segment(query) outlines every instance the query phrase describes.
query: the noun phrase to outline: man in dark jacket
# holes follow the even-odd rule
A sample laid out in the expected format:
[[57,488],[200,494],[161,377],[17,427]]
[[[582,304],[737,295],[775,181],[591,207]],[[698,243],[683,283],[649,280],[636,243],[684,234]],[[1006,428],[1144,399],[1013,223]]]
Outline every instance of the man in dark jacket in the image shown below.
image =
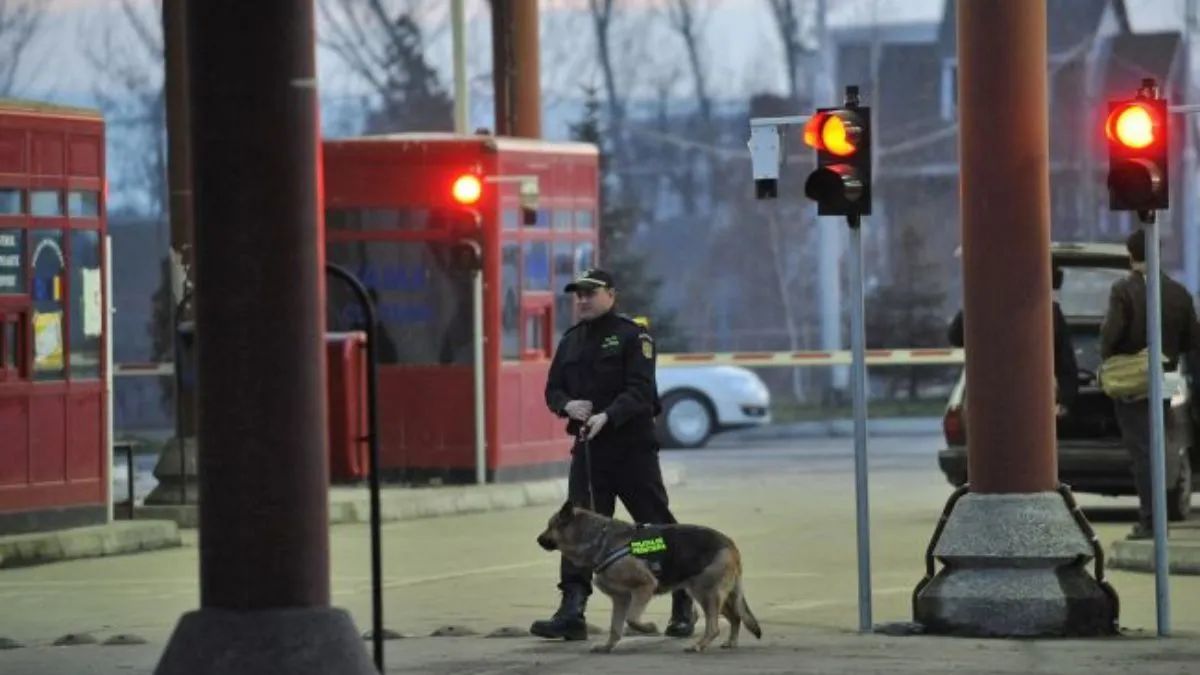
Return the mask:
[[[1056,412],[1059,417],[1065,416],[1078,392],[1078,368],[1069,328],[1059,303],[1056,299],[1052,304],[1054,352],[1054,369],[1056,385]],[[960,310],[951,322],[948,332],[948,339],[953,346],[962,348],[964,343],[963,312]],[[1052,271],[1052,287],[1056,291],[1061,289],[1064,277],[1063,270],[1055,265]]]
[[[1103,360],[1115,355],[1137,354],[1147,347],[1147,299],[1144,231],[1138,229],[1126,241],[1132,269],[1129,275],[1115,282],[1111,288],[1108,308],[1101,329],[1101,356]],[[1123,440],[1131,457],[1134,480],[1139,499],[1139,521],[1128,536],[1132,539],[1144,539],[1153,537],[1149,444],[1150,414],[1148,401],[1115,399],[1114,405]],[[1191,296],[1185,287],[1162,274],[1161,281],[1161,339],[1163,356],[1167,358],[1166,370],[1177,369],[1180,355],[1186,352],[1193,367],[1200,363],[1200,329]]]
[[[618,497],[638,523],[675,524],[661,476],[654,419],[661,409],[657,393],[654,341],[645,328],[630,318],[614,312],[615,296],[613,277],[606,271],[591,269],[566,286],[565,292],[574,294],[581,321],[564,334],[553,359],[545,391],[546,404],[553,413],[568,419],[567,433],[575,437],[568,483],[568,498],[574,503],[612,517]],[[530,632],[541,637],[583,641],[588,636],[583,613],[591,590],[591,570],[576,567],[563,558],[560,568],[561,605],[551,619],[533,623]],[[686,591],[674,593],[671,618],[665,634],[685,638],[693,633],[696,613]]]

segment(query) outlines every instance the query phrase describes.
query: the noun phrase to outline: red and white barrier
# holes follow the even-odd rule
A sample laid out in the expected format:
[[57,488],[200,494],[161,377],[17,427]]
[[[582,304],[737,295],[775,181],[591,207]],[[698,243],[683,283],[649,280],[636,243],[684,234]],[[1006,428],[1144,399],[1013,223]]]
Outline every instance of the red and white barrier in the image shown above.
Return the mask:
[[[791,352],[719,352],[697,353],[662,353],[657,356],[657,366],[664,367],[700,366],[711,365],[734,365],[748,367],[808,367],[850,365],[852,361],[851,351],[795,351]],[[963,349],[937,348],[922,348],[918,349],[884,349],[866,350],[867,366],[958,365],[965,363]],[[174,365],[170,362],[157,363],[115,363],[113,375],[117,377],[144,376],[168,376],[174,374]]]
[[[701,353],[664,353],[658,355],[657,364],[662,367],[673,367],[707,365],[734,365],[748,367],[806,367],[848,365],[852,364],[852,353],[848,351],[796,351],[792,352],[723,352]],[[960,349],[940,348],[925,348],[921,349],[884,349],[866,350],[867,366],[956,365],[965,363],[964,351]]]

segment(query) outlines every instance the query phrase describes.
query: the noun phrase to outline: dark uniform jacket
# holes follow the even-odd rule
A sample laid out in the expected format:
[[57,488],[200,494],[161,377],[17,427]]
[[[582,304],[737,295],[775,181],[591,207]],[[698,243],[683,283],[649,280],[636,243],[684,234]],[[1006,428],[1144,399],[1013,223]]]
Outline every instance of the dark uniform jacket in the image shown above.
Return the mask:
[[[1133,272],[1113,284],[1110,293],[1109,304],[1101,329],[1101,356],[1105,359],[1117,354],[1135,354],[1147,347],[1146,323],[1147,307],[1146,280],[1141,272]],[[1193,370],[1198,365],[1196,357],[1200,355],[1200,329],[1197,325],[1197,315],[1189,292],[1179,283],[1163,275],[1161,286],[1162,310],[1162,352],[1169,362],[1166,368],[1175,370],[1180,354],[1190,353]]]
[[[550,410],[561,417],[566,417],[565,405],[572,400],[586,400],[593,404],[593,414],[608,413],[608,422],[592,442],[597,461],[614,457],[628,450],[657,449],[653,419],[661,410],[655,377],[655,350],[652,338],[643,327],[624,315],[609,312],[593,320],[580,322],[565,333],[554,356],[546,385],[545,398]],[[567,426],[567,433],[578,435],[581,423],[573,420]]]

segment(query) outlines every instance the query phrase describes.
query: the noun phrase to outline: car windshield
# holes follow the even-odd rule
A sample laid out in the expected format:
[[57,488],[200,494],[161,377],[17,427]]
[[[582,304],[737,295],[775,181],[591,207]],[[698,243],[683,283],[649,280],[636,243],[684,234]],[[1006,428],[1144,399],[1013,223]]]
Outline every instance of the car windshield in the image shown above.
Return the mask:
[[1082,317],[1103,317],[1106,311],[1111,287],[1113,283],[1124,276],[1127,272],[1121,269],[1094,267],[1075,267],[1063,266],[1063,284],[1057,296],[1064,315]]

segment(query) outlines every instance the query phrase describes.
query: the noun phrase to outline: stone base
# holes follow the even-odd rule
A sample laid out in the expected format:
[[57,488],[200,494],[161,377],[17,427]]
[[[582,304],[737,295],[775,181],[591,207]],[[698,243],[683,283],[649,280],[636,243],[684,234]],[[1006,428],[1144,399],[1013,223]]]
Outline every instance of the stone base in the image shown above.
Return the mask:
[[955,505],[933,553],[944,567],[915,595],[914,618],[930,633],[985,637],[1094,636],[1115,634],[1117,627],[1117,600],[1085,568],[1093,556],[1093,548],[1059,492],[995,495],[966,494]]
[[258,675],[266,673],[288,673],[292,675],[374,675],[375,670],[366,648],[348,613],[340,609],[324,608],[297,608],[240,612],[212,609],[203,609],[185,614],[179,622],[155,671],[155,675]]
[[170,505],[197,504],[199,492],[197,452],[197,440],[194,436],[181,440],[174,437],[165,445],[154,470],[154,475],[158,483],[147,496],[144,503],[148,505]]

